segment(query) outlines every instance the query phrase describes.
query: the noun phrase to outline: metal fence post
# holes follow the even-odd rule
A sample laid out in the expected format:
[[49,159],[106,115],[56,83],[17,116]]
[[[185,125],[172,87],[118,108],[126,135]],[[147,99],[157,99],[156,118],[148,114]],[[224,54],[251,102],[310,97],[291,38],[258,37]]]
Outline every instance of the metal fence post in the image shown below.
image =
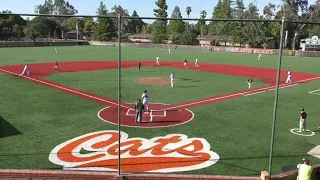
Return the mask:
[[283,49],[283,34],[285,21],[283,16],[281,23],[280,41],[279,56],[277,72],[276,88],[275,93],[274,107],[273,120],[272,130],[271,143],[269,159],[269,166],[268,171],[271,178],[272,170],[272,162],[273,158],[274,142],[275,130],[277,114],[278,97],[279,91],[280,78],[281,70],[282,55]]
[[120,145],[121,141],[120,142],[121,124],[121,88],[121,16],[122,15],[118,14],[118,175],[122,174],[121,173],[121,160],[120,162],[121,157],[120,153],[121,153],[120,149]]

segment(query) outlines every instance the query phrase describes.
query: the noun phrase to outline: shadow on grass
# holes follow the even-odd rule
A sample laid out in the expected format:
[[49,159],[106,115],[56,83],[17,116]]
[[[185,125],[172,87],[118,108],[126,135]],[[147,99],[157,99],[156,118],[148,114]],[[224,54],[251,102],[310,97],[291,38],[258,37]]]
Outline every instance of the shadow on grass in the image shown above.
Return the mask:
[[8,137],[22,134],[21,132],[8,122],[3,118],[0,115],[0,138]]
[[195,80],[188,78],[179,78],[180,80],[192,82],[202,82],[199,80]]
[[185,86],[179,86],[177,87],[184,88],[193,88],[198,86],[187,85]]

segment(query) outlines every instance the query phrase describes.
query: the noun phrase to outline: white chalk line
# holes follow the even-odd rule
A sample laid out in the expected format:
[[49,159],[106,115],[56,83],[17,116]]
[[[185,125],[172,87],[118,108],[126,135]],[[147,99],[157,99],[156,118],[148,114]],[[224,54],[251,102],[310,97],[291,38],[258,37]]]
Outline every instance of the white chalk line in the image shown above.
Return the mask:
[[[255,94],[263,93],[268,91],[272,91],[276,89],[276,86],[269,86],[271,87],[266,87],[260,88],[253,90],[255,92],[245,92],[232,94],[218,97],[209,99],[203,100],[198,101],[184,104],[167,108],[166,109],[158,110],[160,111],[164,111],[172,109],[180,108],[188,106],[193,105],[204,103],[212,101],[217,101],[217,100],[229,98],[237,96],[241,97],[242,96],[247,96]],[[320,78],[320,77],[315,77],[313,78],[312,78],[301,80],[295,83],[289,84],[285,84],[279,85],[279,88],[284,88],[298,85],[299,83],[313,80],[318,79]],[[263,92],[260,92],[261,91]]]
[[314,90],[307,93],[313,93],[319,91],[320,91],[320,89],[316,89],[318,90]]
[[[22,76],[20,77],[25,78],[35,82],[39,82],[39,83],[43,84],[63,90],[76,94],[88,97],[89,98],[98,100],[104,102],[114,105],[118,105],[118,103],[116,103],[103,99],[80,92],[70,89],[57,85],[47,82],[33,78],[26,76]],[[2,69],[0,69],[0,71],[10,74],[14,75],[19,76],[19,74],[9,71]],[[122,105],[119,106],[126,108],[130,108],[129,107]]]

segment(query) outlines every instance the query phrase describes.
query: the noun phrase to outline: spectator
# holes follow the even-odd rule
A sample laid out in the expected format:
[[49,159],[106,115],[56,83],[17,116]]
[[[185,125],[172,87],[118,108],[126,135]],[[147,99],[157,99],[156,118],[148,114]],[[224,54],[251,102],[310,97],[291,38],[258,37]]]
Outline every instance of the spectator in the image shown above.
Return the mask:
[[303,159],[304,164],[303,162],[303,164],[299,164],[297,165],[298,171],[298,175],[297,180],[311,180],[312,168],[313,167],[309,165],[309,160],[305,159]]

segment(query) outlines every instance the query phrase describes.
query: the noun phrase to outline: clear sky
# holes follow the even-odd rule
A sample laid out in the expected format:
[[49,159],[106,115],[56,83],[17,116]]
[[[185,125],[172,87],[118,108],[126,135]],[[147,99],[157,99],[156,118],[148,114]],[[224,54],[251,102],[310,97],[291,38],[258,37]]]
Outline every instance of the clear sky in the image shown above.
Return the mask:
[[[205,10],[207,11],[207,18],[211,18],[214,6],[216,5],[218,0],[167,0],[168,8],[168,17],[170,17],[173,9],[176,5],[179,6],[183,17],[187,17],[185,10],[187,6],[192,6],[192,12],[189,18],[199,18],[200,11]],[[154,17],[153,13],[153,9],[156,8],[155,0],[102,0],[106,4],[108,11],[115,5],[120,5],[125,8],[129,10],[130,16],[132,13],[135,9],[140,17],[145,17],[149,16]],[[34,13],[35,5],[43,4],[45,0],[1,0],[0,7],[1,11],[6,9],[10,10],[14,13]],[[70,3],[75,6],[79,13],[79,15],[95,15],[98,7],[101,0],[69,0]],[[261,13],[264,6],[270,2],[265,0],[256,0],[257,6]],[[254,0],[243,0],[246,6],[250,3],[254,3]],[[281,0],[273,0],[272,3],[281,4]],[[313,4],[315,0],[312,0],[308,2]]]

